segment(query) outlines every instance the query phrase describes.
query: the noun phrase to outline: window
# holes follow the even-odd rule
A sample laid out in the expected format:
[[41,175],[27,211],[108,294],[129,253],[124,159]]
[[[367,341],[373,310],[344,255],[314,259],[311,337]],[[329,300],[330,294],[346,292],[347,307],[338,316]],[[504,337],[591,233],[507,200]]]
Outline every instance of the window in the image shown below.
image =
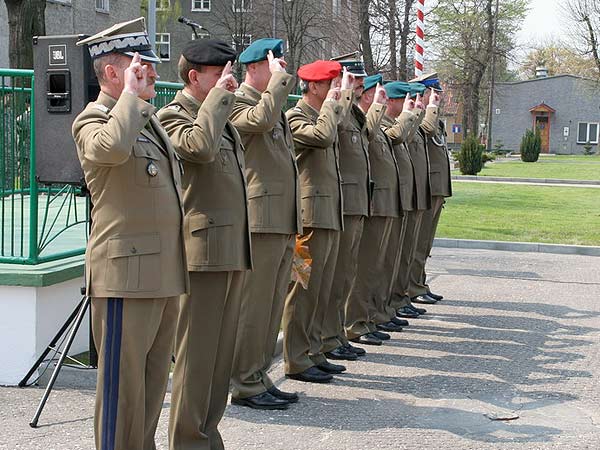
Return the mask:
[[165,11],[170,9],[170,0],[157,0],[156,3],[156,9]]
[[108,13],[109,11],[109,0],[95,0],[95,7],[96,11],[101,12]]
[[211,9],[211,0],[192,0],[192,6],[191,10],[194,11],[210,11]]
[[580,144],[589,143],[596,144],[600,141],[598,139],[599,137],[598,133],[599,131],[599,123],[593,123],[581,122],[578,124],[578,128],[577,143]]
[[252,36],[247,34],[243,34],[241,35],[236,35],[232,36],[232,45],[236,50],[241,51],[242,51],[248,47],[252,42]]
[[252,10],[252,0],[231,0],[233,1],[232,6],[233,11],[236,12],[248,12]]
[[156,33],[156,48],[160,58],[166,61],[170,60],[170,33]]
[[[199,30],[197,31],[198,37],[197,39],[206,39],[210,38],[210,34],[208,31],[204,30]],[[192,40],[194,40],[196,39],[196,35],[194,34],[192,34]]]

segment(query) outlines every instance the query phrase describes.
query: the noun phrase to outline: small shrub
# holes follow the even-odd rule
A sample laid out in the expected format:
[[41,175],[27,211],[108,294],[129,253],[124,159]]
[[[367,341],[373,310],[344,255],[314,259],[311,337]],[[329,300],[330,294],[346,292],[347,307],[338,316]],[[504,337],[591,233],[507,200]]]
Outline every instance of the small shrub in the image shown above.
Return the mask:
[[493,161],[497,158],[496,157],[493,153],[484,152],[482,155],[482,164],[485,165],[485,163],[492,161]]
[[461,149],[458,155],[458,159],[460,166],[460,170],[463,175],[477,175],[483,167],[483,162],[482,157],[483,151],[482,147],[479,143],[477,137],[474,135],[469,135],[462,144]]
[[538,160],[541,149],[541,135],[539,129],[536,129],[535,132],[532,130],[527,130],[521,141],[520,150],[521,160],[524,162],[535,162]]
[[594,153],[594,149],[592,144],[588,143],[587,144],[583,146],[584,151],[584,155],[588,155],[587,156],[595,154]]

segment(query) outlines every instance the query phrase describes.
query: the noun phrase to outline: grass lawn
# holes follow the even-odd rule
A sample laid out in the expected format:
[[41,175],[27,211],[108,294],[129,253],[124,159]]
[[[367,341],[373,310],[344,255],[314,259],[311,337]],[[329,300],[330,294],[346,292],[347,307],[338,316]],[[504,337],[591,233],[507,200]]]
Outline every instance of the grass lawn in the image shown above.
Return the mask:
[[448,200],[440,220],[437,236],[448,238],[568,244],[583,245],[600,245],[600,188],[566,188],[547,186],[514,185],[453,182],[454,196]]
[[[562,179],[585,180],[596,180],[600,181],[600,156],[595,155],[589,156],[562,155],[553,157],[542,157],[535,163],[525,163],[521,161],[504,161],[487,163],[483,170],[477,175],[481,176],[525,178],[545,178]],[[460,176],[460,171],[456,170],[452,173]]]

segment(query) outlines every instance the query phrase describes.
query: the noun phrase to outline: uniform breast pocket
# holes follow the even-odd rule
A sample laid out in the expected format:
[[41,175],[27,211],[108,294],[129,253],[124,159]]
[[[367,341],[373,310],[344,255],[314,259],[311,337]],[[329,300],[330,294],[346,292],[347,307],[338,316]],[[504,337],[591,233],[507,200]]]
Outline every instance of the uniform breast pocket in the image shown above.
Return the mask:
[[307,186],[302,190],[301,197],[301,203],[303,223],[308,224],[312,224],[316,226],[321,225],[325,225],[332,222],[335,211],[331,202],[331,194],[324,188],[316,186]]
[[235,151],[234,144],[230,141],[223,137],[221,141],[221,144],[219,152],[216,158],[217,167],[224,173],[234,173],[237,168],[237,161],[235,155]]
[[165,165],[161,163],[163,157],[158,149],[151,143],[146,143],[142,144],[138,143],[133,150],[133,154],[135,161],[135,183],[140,186],[145,187],[160,187],[164,186],[169,175],[164,168]]
[[382,213],[392,205],[392,199],[391,197],[392,191],[389,186],[376,185],[373,192],[373,209],[374,213]]
[[282,182],[263,182],[248,186],[249,214],[250,222],[251,226],[257,226],[270,227],[275,226],[280,214],[283,212],[281,203],[282,203],[284,187]]
[[189,262],[193,265],[202,266],[208,266],[227,265],[233,263],[234,249],[234,227],[232,218],[232,214],[227,211],[213,211],[205,213],[195,213],[187,217],[186,250]]
[[161,248],[160,237],[158,233],[141,235],[116,237],[108,239],[107,256],[107,267],[105,273],[105,285],[107,290],[131,292],[155,291],[161,289],[161,269],[160,252]]

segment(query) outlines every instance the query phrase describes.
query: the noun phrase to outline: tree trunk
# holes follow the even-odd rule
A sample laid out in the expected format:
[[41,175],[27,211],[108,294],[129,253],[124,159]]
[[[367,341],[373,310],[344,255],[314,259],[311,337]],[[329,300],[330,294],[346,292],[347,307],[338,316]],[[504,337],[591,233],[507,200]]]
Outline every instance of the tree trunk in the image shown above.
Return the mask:
[[390,53],[390,75],[391,79],[396,80],[398,72],[397,59],[396,27],[396,0],[388,0],[388,21],[389,31]]
[[369,7],[372,0],[359,0],[359,19],[360,41],[366,73],[374,73],[374,67],[371,43],[369,12]]
[[414,0],[405,0],[405,5],[404,9],[403,22],[402,26],[400,28],[400,56],[399,79],[402,80],[408,80],[408,60],[407,56],[408,46],[408,38],[410,31],[410,16]]
[[33,47],[32,40],[33,36],[40,36],[45,35],[45,16],[46,0],[4,0],[7,9],[9,30],[9,64],[11,68],[18,68],[29,69],[33,68]]
[[598,52],[598,45],[597,38],[595,33],[589,16],[586,16],[584,20],[586,24],[588,30],[590,46],[591,46],[591,51],[593,59],[600,73],[600,60]]

